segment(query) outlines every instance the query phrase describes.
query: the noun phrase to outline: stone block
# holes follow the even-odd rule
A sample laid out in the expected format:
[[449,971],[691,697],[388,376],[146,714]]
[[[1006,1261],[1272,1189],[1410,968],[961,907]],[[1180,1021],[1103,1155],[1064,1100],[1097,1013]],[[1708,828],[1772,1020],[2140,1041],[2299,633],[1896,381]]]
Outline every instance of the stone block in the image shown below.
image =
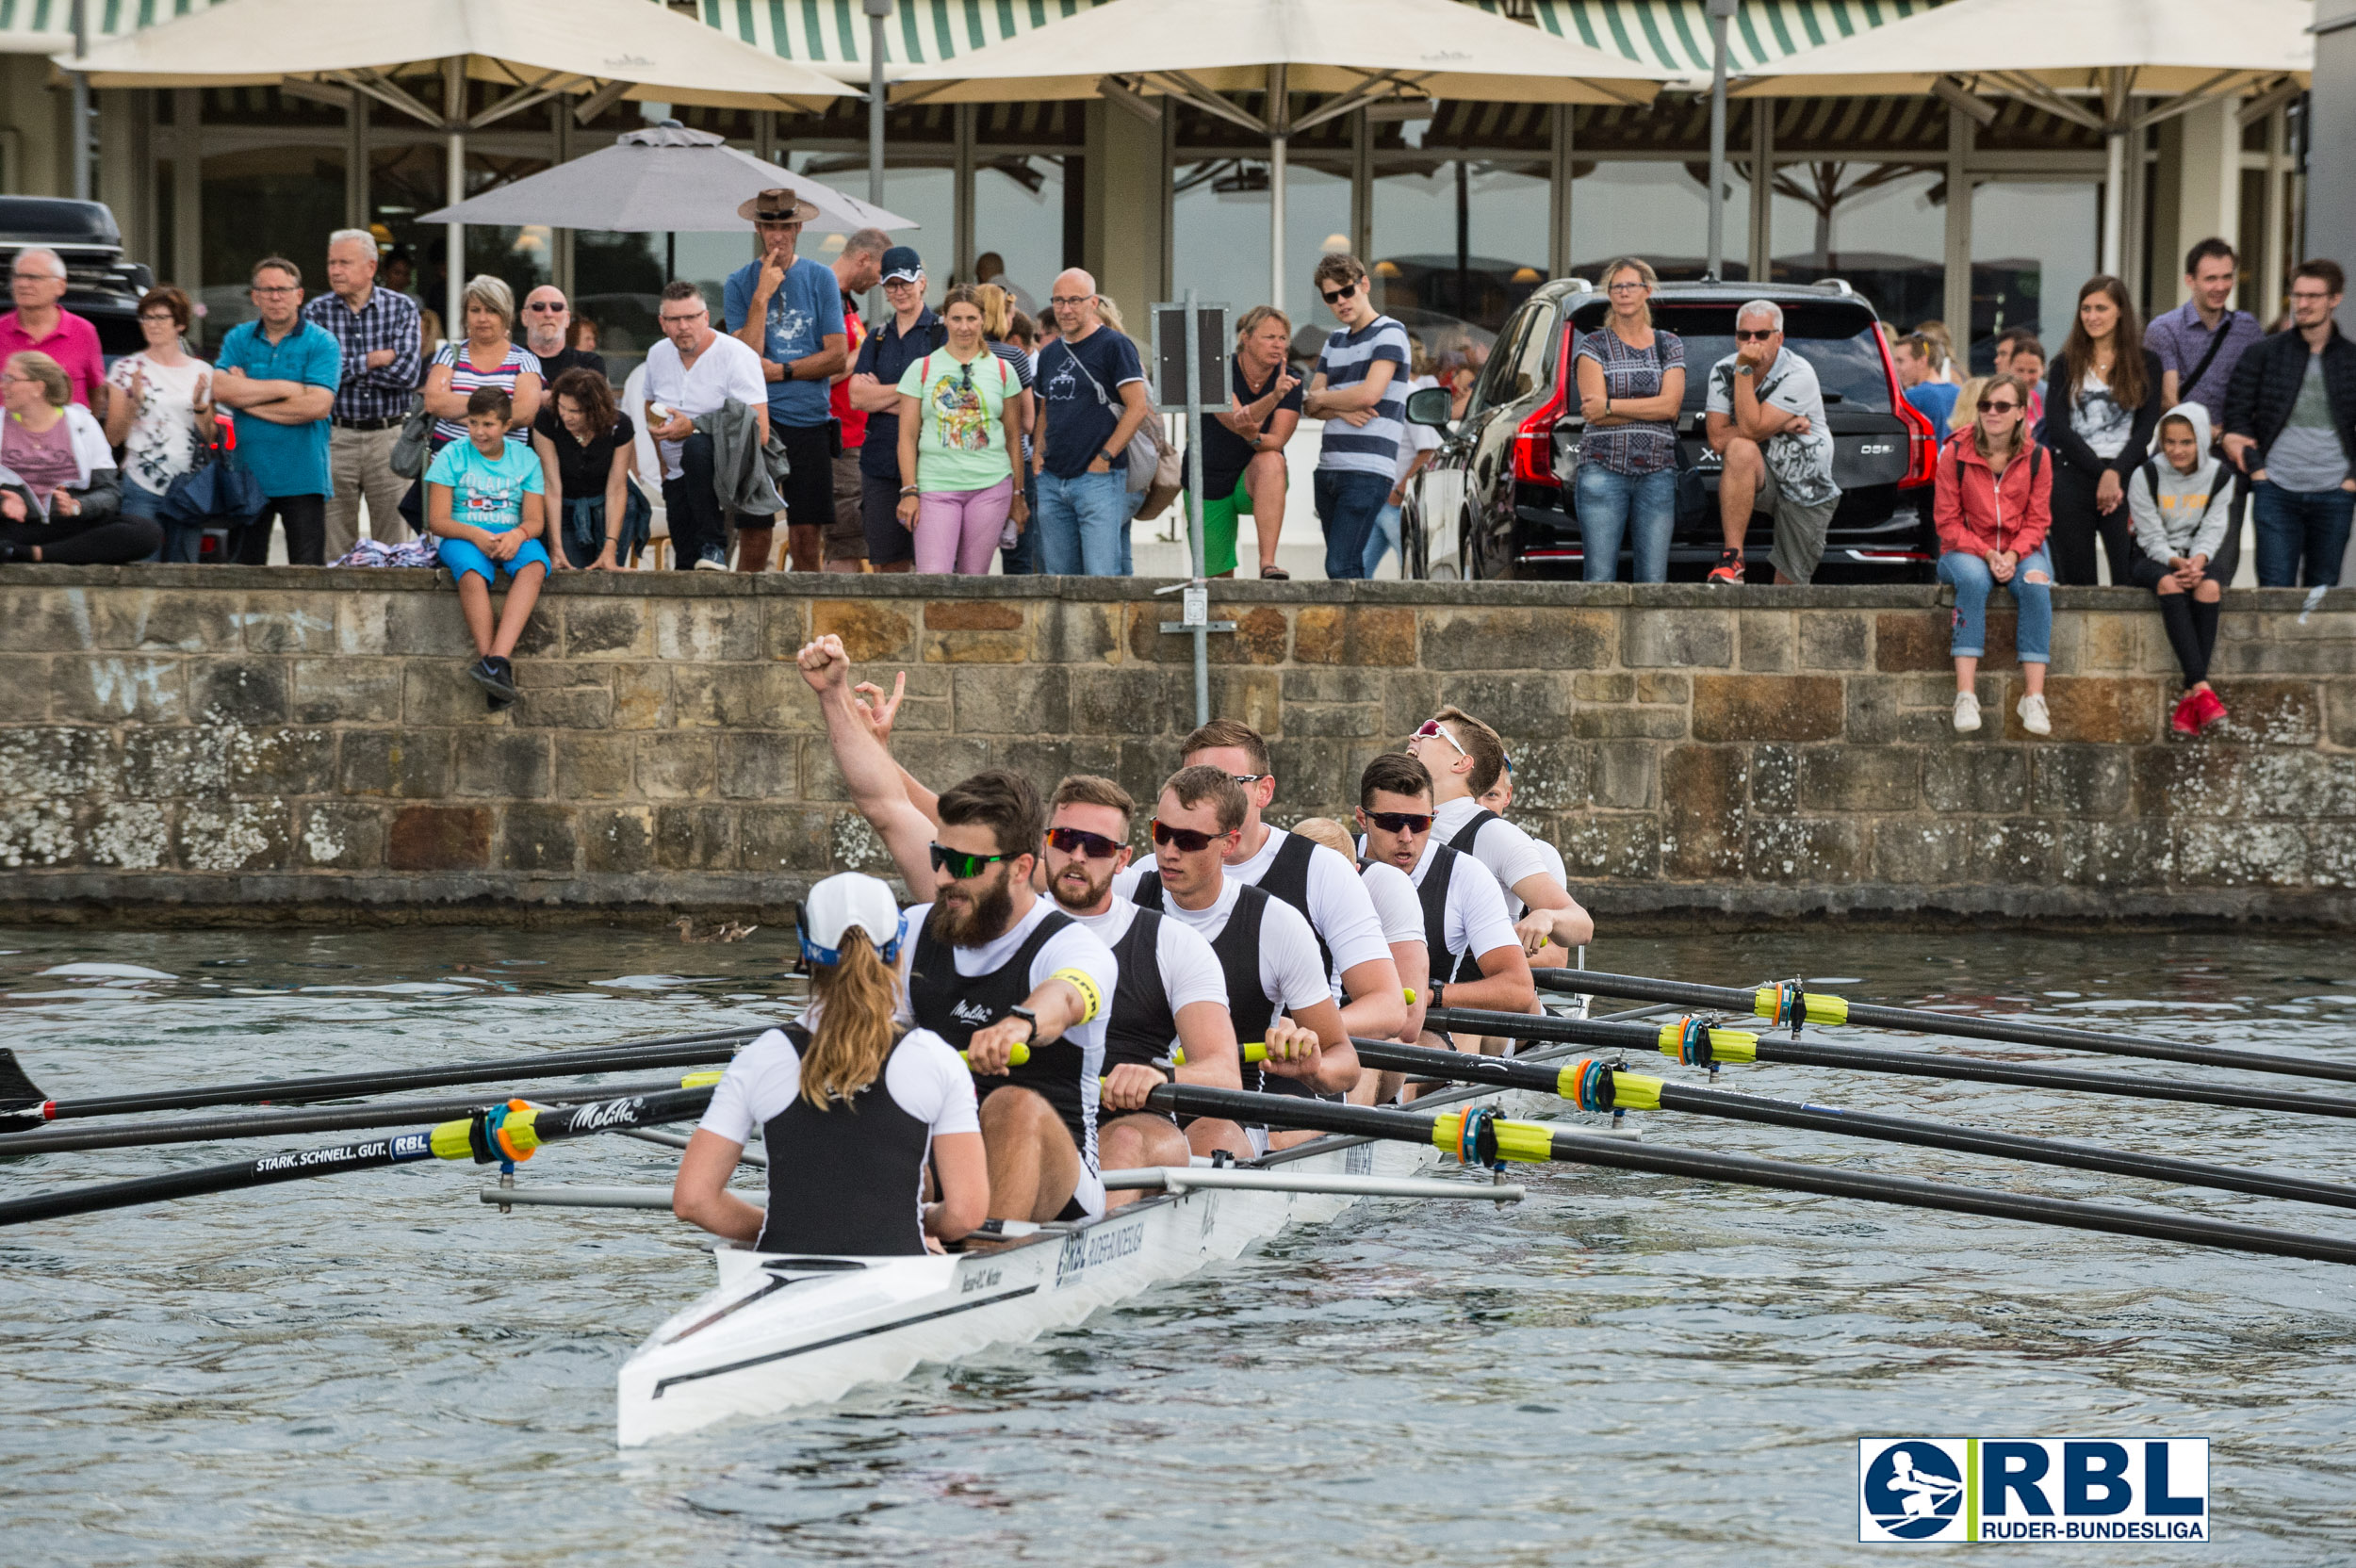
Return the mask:
[[1123,652],[1124,606],[1117,602],[1063,600],[1042,600],[1033,608],[1031,660],[1044,664],[1107,665],[1121,662]]
[[2143,666],[2140,630],[2144,623],[2157,618],[2148,613],[2130,614],[2113,612],[2081,612],[2074,617],[2078,623],[2078,642],[2071,669],[2091,672],[2135,672]]
[[0,655],[0,725],[40,724],[47,718],[51,691],[50,660],[44,655]]
[[1024,608],[1020,602],[994,598],[961,598],[928,602],[924,609],[924,628],[928,631],[1019,631],[1026,629]]
[[[0,802],[42,799],[81,800],[121,793],[146,793],[134,788],[136,774],[118,760],[113,738],[104,730],[81,727],[31,727],[0,731]],[[184,732],[170,733],[184,744],[188,732]],[[148,732],[131,731],[133,738]]]
[[653,839],[652,813],[646,808],[598,808],[581,810],[577,826],[585,872],[597,874],[639,874],[653,869]]
[[1647,672],[1637,675],[1636,696],[1640,703],[1683,705],[1690,704],[1692,696],[1691,678],[1683,674],[1660,672]]
[[[332,593],[282,592],[249,595],[236,619],[242,629],[243,645],[249,653],[270,655],[332,655],[338,651],[338,596]],[[201,596],[183,592],[171,596],[181,601]],[[185,651],[196,651],[183,643],[174,643]],[[205,642],[201,647],[221,645]]]
[[1005,599],[957,599],[929,602],[924,611],[924,661],[935,663],[1014,663],[1025,662],[1032,653],[1032,639],[1023,606]]
[[700,799],[712,797],[717,788],[717,738],[706,735],[681,733],[643,737],[638,741],[635,774],[638,794],[647,799]]
[[1794,662],[1794,616],[1785,612],[1747,610],[1737,612],[1740,668],[1747,672],[1774,673],[1792,670]]
[[[2161,724],[2162,683],[2141,678],[2053,676],[2048,679],[2046,692],[2054,740],[2106,744],[2142,744],[2155,739]],[[2006,740],[2030,741],[2018,717],[2017,704],[2024,690],[2016,678],[2006,680],[2002,710]]]
[[633,597],[599,595],[595,596],[564,597],[562,601],[562,644],[565,659],[646,658],[654,653],[654,641],[644,601]]
[[1776,745],[1762,745],[1752,748],[1750,802],[1754,810],[1761,814],[1791,815],[1799,809],[1799,785],[1802,753],[1795,748]]
[[[239,647],[241,631],[250,617],[239,609],[243,596],[233,592],[99,590],[90,594],[90,616],[97,646],[111,649],[190,653],[216,653]],[[327,605],[327,631],[333,636],[333,604]]]
[[568,808],[540,804],[515,804],[505,808],[500,827],[499,865],[510,872],[572,874],[580,851],[574,812]]
[[2165,887],[2175,878],[2173,834],[2166,824],[2139,822],[2095,822],[2070,820],[2055,824],[2057,843],[2052,866],[2057,881],[2073,886],[2151,889]]
[[635,743],[631,738],[621,735],[560,733],[553,738],[554,798],[562,800],[624,799],[632,793]]
[[451,871],[485,869],[489,860],[493,813],[487,807],[414,806],[396,810],[386,832],[385,868],[395,871]]
[[330,793],[335,790],[337,776],[337,735],[332,730],[287,727],[248,732],[240,731],[222,737],[230,762],[230,792],[237,795],[303,796]]
[[[711,666],[710,694],[713,717],[719,727],[806,732],[824,728],[815,698],[794,666],[776,663]],[[684,684],[675,678],[675,691]]]
[[[1658,749],[1648,743],[1595,743],[1569,741],[1516,741],[1510,753],[1513,770],[1513,812],[1518,813],[1583,810],[1608,788],[1599,778],[1598,752],[1616,748],[1624,753],[1614,764],[1614,778],[1609,789],[1613,795],[1630,795],[1640,787],[1650,791],[1653,780],[1632,777],[1633,757],[1656,758]],[[1656,760],[1644,764],[1657,778],[1658,765]],[[1398,743],[1386,735],[1385,747],[1395,747]]]
[[614,729],[667,729],[677,726],[678,709],[671,686],[672,667],[658,663],[615,662],[611,667],[611,687],[613,701],[610,723]]
[[656,658],[667,661],[703,662],[754,661],[762,658],[761,620],[757,601],[731,596],[725,598],[654,598],[646,602]]
[[225,662],[210,660],[191,662],[189,697],[192,716],[200,722],[249,726],[286,723],[289,710],[289,666],[286,661]]
[[2175,832],[2175,874],[2180,883],[2202,887],[2299,887],[2308,881],[2308,844],[2305,831],[2296,824],[2248,822],[2195,822],[2179,824]]
[[1190,700],[1183,709],[1172,701],[1165,684],[1169,678],[1160,667],[1128,665],[1113,668],[1079,668],[1068,675],[1069,712],[1072,733],[1097,735],[1137,735],[1169,733],[1176,720],[1192,714]]
[[1923,817],[1885,819],[1873,825],[1872,879],[1893,886],[1929,890],[1970,882],[1973,839],[1979,826],[1970,822]]
[[352,801],[331,800],[305,803],[298,808],[296,846],[299,865],[310,868],[345,871],[374,871],[385,864],[386,825],[382,808]]
[[189,802],[178,810],[176,825],[176,860],[189,872],[230,873],[283,870],[291,858],[290,808],[282,801],[238,801],[235,802]]
[[1691,717],[1695,741],[1808,741],[1835,739],[1840,734],[1845,708],[1841,679],[1827,676],[1696,675]]
[[1416,653],[1416,617],[1415,610],[1399,606],[1354,605],[1350,606],[1316,605],[1302,607],[1295,615],[1293,658],[1301,663],[1403,667],[1415,665]]
[[349,796],[382,796],[423,800],[446,797],[452,790],[451,738],[446,733],[424,730],[347,730],[341,737],[338,776],[340,793]]
[[[1654,807],[1659,773],[1659,747],[1647,742],[1605,742],[1594,747],[1595,764],[1592,776],[1593,802],[1597,806],[1614,809],[1649,810]],[[1522,798],[1521,776],[1532,771],[1528,758],[1516,767],[1516,801]]]
[[[1951,669],[1952,612],[1943,608],[1935,612],[1883,612],[1874,616],[1874,668],[1884,673],[1928,672]],[[1998,647],[1991,627],[1990,655],[1995,656]]]
[[1631,703],[1635,700],[1635,678],[1632,675],[1619,672],[1582,672],[1572,676],[1572,694],[1577,703],[1613,705]]
[[829,870],[833,860],[834,814],[826,808],[804,806],[762,806],[746,808],[738,812],[738,868],[745,872],[773,874],[785,872],[819,874]]
[[[1864,670],[1870,666],[1870,623],[1864,613],[1828,611],[1797,615],[1799,664],[1804,670]],[[1745,612],[1746,625],[1752,612]]]
[[1654,881],[1659,877],[1662,855],[1662,835],[1653,816],[1645,814],[1588,815],[1571,819],[1555,837],[1556,845],[1563,857],[1566,873],[1574,883],[1601,880]]
[[1644,739],[1671,741],[1686,738],[1689,715],[1684,708],[1581,706],[1571,717],[1570,734],[1582,739]]
[[1678,745],[1667,749],[1661,758],[1661,871],[1666,876],[1686,880],[1723,880],[1740,874],[1747,822],[1748,760],[1742,747]]
[[1424,667],[1436,671],[1524,671],[1608,668],[1612,664],[1617,633],[1614,612],[1609,611],[1516,607],[1475,608],[1446,607],[1423,611],[1422,647]]
[[1381,708],[1373,704],[1317,704],[1297,703],[1285,705],[1283,711],[1284,732],[1290,738],[1326,737],[1330,738],[1374,739],[1383,735]]
[[70,722],[106,723],[133,720],[153,726],[183,723],[188,714],[185,677],[186,666],[180,659],[122,654],[65,654],[50,660],[50,714],[56,719]]
[[1800,754],[1799,801],[1806,810],[1896,813],[1916,811],[1922,804],[1922,753],[1912,748],[1808,747]]
[[454,795],[523,800],[542,800],[549,795],[551,739],[545,733],[513,729],[463,731],[454,738]]
[[892,600],[815,600],[810,609],[812,638],[832,634],[839,637],[854,665],[879,661],[910,659],[914,653],[914,619],[906,608]]
[[292,683],[288,710],[295,722],[308,724],[351,723],[397,724],[401,718],[403,665],[397,660],[332,656],[291,660]]
[[403,661],[401,721],[411,727],[464,727],[472,728],[507,727],[512,724],[512,711],[491,709],[484,691],[465,674],[469,662],[453,659]]
[[725,808],[711,806],[663,806],[655,809],[653,848],[655,865],[661,869],[678,871],[718,871],[729,869],[734,859],[732,814]]
[[91,865],[115,867],[126,871],[155,871],[172,866],[172,808],[162,803],[143,800],[103,803],[87,813],[85,858]]
[[390,655],[389,607],[394,595],[388,591],[347,590],[336,595],[336,652],[347,656],[378,657]]
[[1622,626],[1620,663],[1630,668],[1665,668],[1726,667],[1733,662],[1735,619],[1733,611],[1670,610],[1631,610],[1626,613]]
[[[1325,812],[1344,803],[1355,804],[1357,780],[1364,764],[1352,765],[1350,748],[1325,740],[1271,740],[1271,764],[1278,779],[1272,811],[1294,821],[1304,815]],[[1158,778],[1144,798],[1151,798],[1158,785]],[[1174,769],[1174,764],[1164,769],[1163,776]]]
[[[1333,668],[1291,668],[1281,672],[1281,696],[1284,702],[1363,702],[1384,703],[1388,694],[1389,680],[1383,670],[1348,667]],[[1075,677],[1074,694],[1077,700],[1078,685]]]
[[525,673],[550,671],[550,665],[535,664],[518,665],[516,672],[521,692],[518,701],[509,711],[510,724],[517,727],[599,731],[609,727],[613,710],[613,694],[593,671],[580,671],[557,664],[553,672],[571,678],[564,684],[534,684]]
[[2026,751],[2034,770],[2032,803],[2040,816],[2069,820],[2115,818],[2127,810],[2132,797],[2133,763],[2128,753],[2089,745],[2037,745]]
[[[513,653],[515,659],[528,663],[559,656],[560,629],[554,617],[536,609],[519,630]],[[506,602],[506,596],[503,592],[494,596],[494,614],[500,613]]]
[[[2204,733],[2202,743],[2234,742],[2272,745],[2312,747],[2320,740],[2324,729],[2323,705],[2316,681],[2275,678],[2245,678],[2233,681],[2221,696],[2230,703],[2227,718]],[[2356,690],[2356,682],[2328,682],[2330,688]]]
[[2020,749],[1998,747],[1943,747],[1921,754],[1923,801],[1932,810],[1943,813],[1988,814],[2019,812],[2029,808],[2029,754]]
[[[1244,664],[1272,666],[1285,662],[1290,630],[1284,612],[1273,606],[1260,605],[1234,613],[1235,632],[1213,634],[1208,638],[1208,661],[1216,665]],[[1180,643],[1186,647],[1185,659],[1191,661],[1191,635],[1159,636],[1161,644]],[[1157,607],[1174,614],[1178,607],[1165,604]]]
[[1750,880],[1779,885],[1841,884],[1858,880],[1867,867],[1868,825],[1849,820],[1793,818],[1754,818],[1748,825],[1745,847],[1745,874]]
[[2327,682],[2324,689],[2330,739],[2335,746],[2356,748],[2356,681]]
[[790,799],[795,794],[798,782],[799,737],[771,732],[739,732],[721,735],[718,767],[719,793],[732,799]]
[[[1938,677],[1897,677],[1858,675],[1845,680],[1845,709],[1841,725],[1845,738],[1853,745],[1909,744],[1948,747],[1973,738],[1955,736],[1952,727],[1953,686],[1948,678]],[[1993,702],[1996,693],[1991,679],[1988,700]],[[1918,693],[1910,688],[1918,683],[1925,689]],[[1984,727],[1982,737],[1991,733]]]
[[399,593],[385,596],[383,648],[365,648],[358,651],[457,659],[474,646],[464,621],[456,593]]
[[100,646],[89,590],[80,587],[9,588],[8,614],[0,617],[0,651],[47,653],[97,650]]
[[1399,711],[1396,704],[1386,703],[1385,730],[1400,741],[1442,705],[1454,705],[1498,731],[1510,753],[1525,740],[1564,735],[1568,722],[1584,713],[1615,711],[1608,709],[1581,710],[1572,701],[1569,679],[1560,672],[1539,671],[1528,673],[1456,674],[1438,678],[1432,704],[1410,715]]
[[1072,726],[1068,671],[1058,666],[1023,666],[1009,669],[959,669],[954,673],[953,698],[956,727],[960,733],[1020,736],[1066,733]]
[[2053,864],[2061,846],[2061,825],[2045,820],[2015,818],[1979,824],[1973,838],[1970,873],[1972,880],[1988,884],[2042,886],[2054,880]]
[[74,801],[0,798],[0,867],[10,870],[80,865],[86,857]]

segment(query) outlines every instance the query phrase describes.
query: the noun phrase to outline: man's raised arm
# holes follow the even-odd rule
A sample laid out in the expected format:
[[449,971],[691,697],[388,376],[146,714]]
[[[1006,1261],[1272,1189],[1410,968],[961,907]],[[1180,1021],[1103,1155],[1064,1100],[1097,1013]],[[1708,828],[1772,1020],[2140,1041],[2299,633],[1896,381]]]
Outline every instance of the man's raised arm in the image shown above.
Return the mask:
[[833,758],[860,813],[879,834],[915,900],[927,898],[935,884],[930,859],[933,825],[908,799],[898,768],[854,703],[850,679],[851,664],[838,636],[829,633],[803,646],[796,660],[806,681],[818,695]]

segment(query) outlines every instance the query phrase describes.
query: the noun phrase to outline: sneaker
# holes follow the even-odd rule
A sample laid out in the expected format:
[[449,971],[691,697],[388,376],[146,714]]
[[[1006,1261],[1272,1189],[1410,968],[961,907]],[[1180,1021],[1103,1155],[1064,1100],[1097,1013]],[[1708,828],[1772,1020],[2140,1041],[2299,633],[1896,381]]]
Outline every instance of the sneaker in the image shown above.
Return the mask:
[[728,565],[724,548],[716,544],[706,547],[695,564],[694,569],[702,570],[728,571]]
[[1718,564],[1707,575],[1706,581],[1711,584],[1731,585],[1742,585],[1745,580],[1744,562],[1741,551],[1732,549],[1722,550]]
[[2185,691],[2172,711],[2170,726],[2173,732],[2183,735],[2196,735],[2200,730],[2198,692]]
[[2194,720],[2199,731],[2203,732],[2218,722],[2226,718],[2228,710],[2213,690],[2203,688],[2193,694],[2195,700]]
[[1959,691],[1955,694],[1953,707],[1953,723],[1957,733],[1972,733],[1982,728],[1981,710],[1974,692]]
[[2048,706],[2042,694],[2029,694],[2022,697],[2016,708],[2024,728],[2031,735],[2045,736],[2052,734],[2052,727]]
[[518,693],[514,681],[511,662],[504,658],[486,656],[469,668],[468,675],[486,692],[487,705],[493,710],[502,710],[515,703]]

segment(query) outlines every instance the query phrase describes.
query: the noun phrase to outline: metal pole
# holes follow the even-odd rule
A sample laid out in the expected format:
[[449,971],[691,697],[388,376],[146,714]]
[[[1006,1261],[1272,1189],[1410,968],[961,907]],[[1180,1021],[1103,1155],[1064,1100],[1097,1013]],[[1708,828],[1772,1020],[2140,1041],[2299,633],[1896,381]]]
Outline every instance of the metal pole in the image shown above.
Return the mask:
[[1706,276],[1714,282],[1722,275],[1724,261],[1724,200],[1727,175],[1726,129],[1727,26],[1740,0],[1709,0],[1708,15],[1713,55],[1710,129],[1710,180]]
[[[1188,484],[1187,500],[1191,558],[1191,576],[1196,585],[1205,585],[1205,555],[1203,505],[1202,410],[1200,381],[1197,371],[1201,346],[1195,290],[1189,286],[1184,293]],[[1207,724],[1211,716],[1207,655],[1208,617],[1188,616],[1197,623],[1192,628],[1197,727]]]
[[[885,74],[886,23],[893,11],[893,0],[864,0],[864,11],[869,20],[869,202],[879,208],[885,200],[885,142],[887,105]],[[869,290],[863,313],[870,323],[880,319],[883,307],[880,286]]]
[[2116,276],[2121,272],[2127,174],[2127,138],[2123,129],[2113,127],[2105,137],[2106,161],[2100,267],[2103,273]]
[[1284,299],[1284,239],[1286,216],[1287,99],[1286,68],[1281,64],[1268,67],[1267,122],[1270,131],[1270,302],[1282,310]]
[[[445,115],[448,143],[447,188],[449,203],[455,204],[466,200],[464,126],[466,122],[466,76],[465,57],[453,57],[444,61]],[[448,248],[444,334],[447,340],[455,344],[466,337],[463,303],[466,281],[465,223],[453,222],[447,225]]]
[[[71,166],[74,194],[77,200],[89,201],[94,198],[90,149],[91,99],[87,74],[77,68],[70,74],[73,135]],[[88,18],[87,0],[72,0],[71,18],[74,57],[78,67],[88,53]]]

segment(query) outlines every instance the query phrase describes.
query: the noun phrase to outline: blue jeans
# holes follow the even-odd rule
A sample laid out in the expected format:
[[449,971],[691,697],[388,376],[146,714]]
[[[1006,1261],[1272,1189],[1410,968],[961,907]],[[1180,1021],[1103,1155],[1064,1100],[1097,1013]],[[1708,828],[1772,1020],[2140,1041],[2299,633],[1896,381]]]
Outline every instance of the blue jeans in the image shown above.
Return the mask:
[[1326,538],[1325,575],[1332,580],[1353,580],[1367,577],[1366,563],[1368,538],[1373,534],[1380,513],[1387,503],[1394,481],[1389,473],[1336,470],[1320,466],[1313,476],[1313,501]]
[[1592,583],[1615,581],[1621,545],[1632,523],[1633,581],[1664,582],[1676,516],[1677,471],[1674,466],[1644,475],[1628,475],[1592,462],[1580,464],[1575,474],[1574,499],[1583,547],[1583,580]]
[[[1966,552],[1945,552],[1939,557],[1938,580],[1953,586],[1955,593],[1951,656],[1978,658],[1986,653],[1986,610],[1990,594],[1997,584],[1984,558]],[[2050,663],[2050,643],[2053,615],[2051,591],[2052,564],[2048,552],[2042,547],[2019,561],[2009,586],[2019,607],[2015,647],[2021,663]],[[2039,574],[2047,580],[2028,581],[2032,572]]]
[[2257,578],[2260,587],[2336,585],[2356,513],[2356,493],[2337,489],[2297,493],[2262,479],[2252,488]]
[[1365,553],[1363,577],[1373,580],[1385,556],[1401,547],[1401,507],[1388,504],[1386,500],[1377,516],[1373,530],[1369,533]]
[[1121,576],[1121,545],[1134,506],[1123,475],[1116,471],[1065,478],[1047,470],[1038,480],[1038,513],[1031,525],[1038,534],[1035,559],[1040,575]]
[[123,516],[155,522],[163,531],[163,540],[157,553],[148,559],[163,563],[192,564],[200,562],[203,528],[168,523],[161,515],[162,496],[145,490],[126,478],[123,481],[120,512]]
[[1038,494],[1038,478],[1031,473],[1026,463],[1022,471],[1027,519],[1013,547],[1002,547],[1000,554],[1002,574],[1007,576],[1035,574],[1036,568]]

